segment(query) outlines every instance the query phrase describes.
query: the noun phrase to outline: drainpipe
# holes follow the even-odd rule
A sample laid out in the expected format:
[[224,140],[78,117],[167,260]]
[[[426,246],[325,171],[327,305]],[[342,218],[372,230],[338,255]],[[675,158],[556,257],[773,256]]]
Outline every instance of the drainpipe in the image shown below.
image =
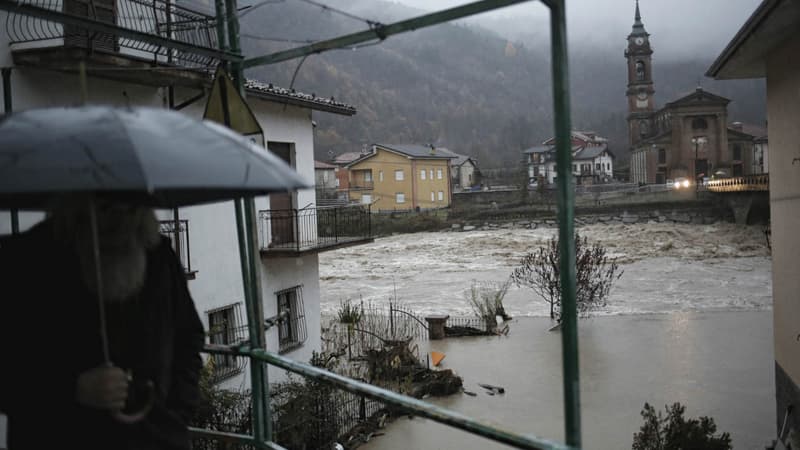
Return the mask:
[[[2,74],[2,78],[4,101],[4,113],[8,114],[12,113],[11,80],[11,67],[5,67],[1,69]],[[15,209],[10,209],[12,234],[19,234],[19,222],[18,211]]]
[[411,175],[410,173],[412,192],[412,210],[416,210],[416,178],[417,174],[416,171],[417,169],[415,160],[411,160]]

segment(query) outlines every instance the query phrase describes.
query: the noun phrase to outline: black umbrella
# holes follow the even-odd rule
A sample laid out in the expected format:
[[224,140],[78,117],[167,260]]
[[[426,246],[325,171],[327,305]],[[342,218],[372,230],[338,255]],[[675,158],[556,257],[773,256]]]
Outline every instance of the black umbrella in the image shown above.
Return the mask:
[[101,106],[87,106],[76,108],[53,108],[27,111],[13,114],[0,121],[0,208],[39,209],[45,207],[54,194],[86,192],[112,193],[125,196],[138,197],[136,202],[158,207],[175,207],[274,192],[283,192],[311,186],[281,159],[226,128],[211,122],[202,122],[170,110],[149,108],[119,109]]
[[[0,208],[44,209],[56,195],[68,193],[94,193],[121,197],[126,201],[156,207],[174,207],[218,201],[239,197],[289,191],[310,186],[292,168],[280,159],[226,128],[211,122],[202,122],[170,110],[147,108],[119,109],[101,106],[88,106],[76,108],[53,108],[27,111],[0,118]],[[111,365],[105,323],[104,303],[95,206],[91,201],[90,205],[103,350],[106,364]],[[127,424],[141,420],[153,405],[154,390],[151,382],[149,402],[142,410],[132,414],[114,413],[114,417]]]

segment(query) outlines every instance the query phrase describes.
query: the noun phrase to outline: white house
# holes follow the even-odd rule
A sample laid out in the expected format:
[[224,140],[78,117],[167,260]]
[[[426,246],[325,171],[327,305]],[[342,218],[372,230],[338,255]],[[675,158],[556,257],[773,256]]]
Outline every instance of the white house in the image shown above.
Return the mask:
[[476,159],[470,156],[456,153],[446,148],[437,147],[437,151],[446,154],[456,157],[450,160],[450,170],[452,182],[452,187],[454,191],[469,189],[480,184],[480,172]]
[[[1,105],[11,106],[16,111],[40,107],[78,105],[82,102],[79,64],[85,62],[88,75],[88,103],[128,106],[172,107],[197,118],[202,118],[217,60],[214,56],[215,37],[212,18],[160,0],[144,0],[172,9],[174,22],[182,18],[194,22],[194,29],[170,37],[190,46],[179,51],[107,34],[89,34],[78,26],[47,24],[38,19],[17,20],[0,11],[0,23],[10,24],[0,32],[0,62],[5,89],[0,90]],[[369,226],[361,226],[370,216],[350,207],[347,211],[358,229],[342,229],[326,219],[332,210],[316,208],[314,187],[293,193],[256,198],[261,245],[260,278],[265,320],[286,309],[289,320],[268,329],[266,340],[268,350],[280,352],[294,359],[307,362],[313,351],[320,349],[320,300],[318,253],[336,247],[369,241]],[[178,251],[187,271],[188,285],[207,330],[215,331],[209,340],[223,344],[247,337],[241,272],[233,202],[228,202],[179,209],[176,214],[180,224]],[[263,131],[266,146],[294,167],[310,184],[314,179],[314,146],[312,116],[316,111],[349,116],[355,114],[354,106],[249,80],[246,85],[248,103]],[[249,386],[243,359],[215,357],[219,381],[228,387]],[[136,17],[120,17],[115,26],[125,29],[154,30],[159,19],[153,8],[142,8]],[[176,211],[158,211],[163,233],[173,237]],[[21,214],[20,225],[23,230],[42,219],[42,214]],[[11,232],[9,212],[0,212],[0,235]],[[270,366],[270,381],[280,380],[285,374]],[[152,26],[136,28],[128,21],[146,21]],[[108,0],[98,0],[101,7]]]
[[[573,162],[572,167],[572,172],[578,184],[599,183],[611,182],[613,175],[613,167],[614,155],[608,148],[608,140],[591,131],[572,131],[571,135],[572,155]],[[545,141],[540,145],[523,150],[528,171],[528,177],[532,180],[542,179],[548,184],[554,184],[556,176],[556,159],[555,140],[552,138]]]

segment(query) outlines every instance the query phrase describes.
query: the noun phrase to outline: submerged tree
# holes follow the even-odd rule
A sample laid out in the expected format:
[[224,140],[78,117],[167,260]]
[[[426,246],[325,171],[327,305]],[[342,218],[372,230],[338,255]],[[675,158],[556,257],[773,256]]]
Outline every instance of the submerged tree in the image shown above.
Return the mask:
[[732,447],[729,433],[725,432],[715,437],[716,425],[712,418],[703,416],[698,419],[684,419],[685,407],[679,403],[675,403],[670,407],[665,406],[667,414],[664,418],[660,411],[656,414],[655,409],[646,402],[641,412],[644,422],[639,432],[634,434],[632,450],[670,450],[693,449],[716,450],[730,450]]
[[508,289],[510,282],[506,281],[501,283],[480,283],[473,281],[469,290],[465,294],[475,314],[484,320],[489,330],[495,329],[497,325],[497,316],[501,316],[505,320],[510,320],[511,317],[507,315],[504,308],[503,301]]
[[[584,315],[605,306],[608,295],[613,284],[623,273],[616,262],[608,257],[606,248],[598,244],[590,246],[585,238],[576,233],[575,238],[576,260],[576,302],[578,312]],[[561,291],[559,243],[558,237],[553,237],[544,246],[524,256],[519,265],[511,274],[511,279],[516,285],[530,287],[550,305],[550,318],[561,322]]]

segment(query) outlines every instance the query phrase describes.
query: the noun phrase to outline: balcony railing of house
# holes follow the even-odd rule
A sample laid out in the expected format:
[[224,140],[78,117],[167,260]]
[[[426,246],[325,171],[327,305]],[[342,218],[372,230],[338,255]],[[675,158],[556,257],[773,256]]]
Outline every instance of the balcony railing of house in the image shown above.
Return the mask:
[[361,180],[353,180],[350,184],[350,190],[370,190],[374,189],[374,182],[370,180],[371,181]]
[[196,275],[197,271],[191,269],[191,260],[189,240],[189,230],[188,219],[177,220],[177,228],[175,220],[166,220],[160,221],[160,233],[170,239],[173,248],[180,261],[186,275],[187,279],[194,279]]
[[283,256],[301,253],[322,251],[365,243],[373,241],[369,206],[353,205],[354,206],[260,211],[259,216],[261,239],[261,256]]
[[212,67],[221,59],[229,59],[218,48],[215,17],[180,6],[169,0],[17,0],[14,7],[34,11],[33,15],[11,11],[6,18],[6,30],[12,44],[27,44],[13,47],[13,50],[48,47],[75,47],[106,52],[123,54],[161,63],[170,63],[188,67]]

